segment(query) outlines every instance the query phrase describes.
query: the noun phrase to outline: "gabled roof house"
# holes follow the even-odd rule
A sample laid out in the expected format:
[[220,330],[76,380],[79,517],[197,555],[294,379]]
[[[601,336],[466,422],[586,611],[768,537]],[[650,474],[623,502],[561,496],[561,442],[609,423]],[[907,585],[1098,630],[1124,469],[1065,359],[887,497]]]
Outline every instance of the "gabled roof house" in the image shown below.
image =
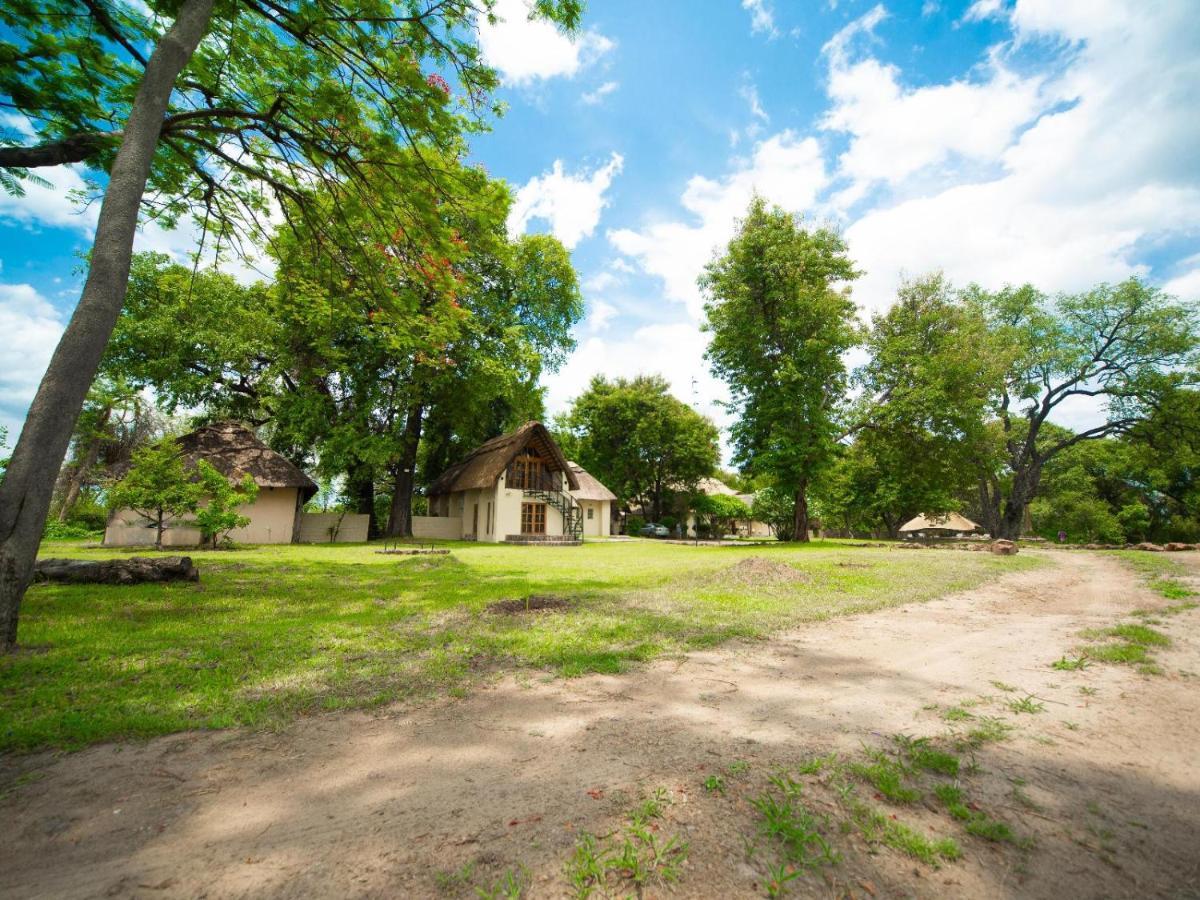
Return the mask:
[[485,442],[440,475],[428,488],[429,516],[413,518],[413,533],[417,537],[537,544],[575,544],[587,536],[609,535],[612,504],[617,497],[577,464],[568,460],[543,424],[530,421],[511,432]]

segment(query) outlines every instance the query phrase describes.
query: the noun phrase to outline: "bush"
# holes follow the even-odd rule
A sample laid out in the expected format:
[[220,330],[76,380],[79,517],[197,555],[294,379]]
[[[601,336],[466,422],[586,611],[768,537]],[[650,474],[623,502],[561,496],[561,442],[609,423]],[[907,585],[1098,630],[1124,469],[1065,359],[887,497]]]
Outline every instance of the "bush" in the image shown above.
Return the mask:
[[43,531],[43,540],[63,540],[97,538],[102,534],[103,529],[92,529],[81,523],[68,522],[66,523],[55,520],[48,520]]
[[626,523],[625,534],[636,534],[646,523],[643,517],[632,515],[626,516]]

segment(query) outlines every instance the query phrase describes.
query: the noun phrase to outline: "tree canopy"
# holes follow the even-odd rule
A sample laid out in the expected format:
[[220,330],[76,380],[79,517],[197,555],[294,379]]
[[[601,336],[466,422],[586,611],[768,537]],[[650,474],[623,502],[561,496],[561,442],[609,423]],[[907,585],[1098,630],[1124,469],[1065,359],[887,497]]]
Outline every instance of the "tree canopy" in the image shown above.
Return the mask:
[[717,428],[712,422],[670,394],[670,386],[662,376],[640,376],[610,380],[598,375],[574,402],[567,414],[555,422],[567,448],[578,462],[626,502],[642,506],[655,522],[661,518],[669,495],[676,492],[688,493],[700,479],[711,475],[720,459]]

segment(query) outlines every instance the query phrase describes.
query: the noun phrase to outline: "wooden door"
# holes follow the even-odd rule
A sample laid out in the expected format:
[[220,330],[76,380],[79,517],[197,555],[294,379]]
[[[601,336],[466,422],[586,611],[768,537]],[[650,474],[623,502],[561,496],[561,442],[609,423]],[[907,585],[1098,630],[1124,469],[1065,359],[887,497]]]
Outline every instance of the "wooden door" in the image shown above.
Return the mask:
[[546,534],[546,503],[522,503],[521,510],[521,534]]

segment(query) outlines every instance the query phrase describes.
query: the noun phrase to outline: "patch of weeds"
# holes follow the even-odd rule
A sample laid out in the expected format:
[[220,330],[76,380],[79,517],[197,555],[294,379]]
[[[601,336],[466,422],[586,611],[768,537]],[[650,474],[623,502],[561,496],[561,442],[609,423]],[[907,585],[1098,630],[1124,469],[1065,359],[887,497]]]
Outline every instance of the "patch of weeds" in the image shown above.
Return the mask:
[[1124,639],[1128,642],[1148,647],[1153,646],[1170,646],[1171,640],[1167,635],[1143,624],[1125,623],[1113,627],[1103,632],[1108,636]]
[[849,768],[856,775],[871,784],[880,795],[894,803],[911,804],[920,798],[920,792],[904,784],[905,768],[896,761],[879,751],[874,751],[869,754],[872,760],[871,764],[861,763],[852,763]]
[[486,900],[519,900],[524,894],[530,883],[529,871],[523,865],[515,869],[506,871],[499,881],[487,888],[477,887],[476,892],[477,896]]
[[772,898],[778,898],[784,896],[787,883],[799,877],[801,871],[783,861],[769,868],[766,881],[767,897]]
[[1083,653],[1090,658],[1098,661],[1119,664],[1135,664],[1147,662],[1149,654],[1145,646],[1128,642],[1122,642],[1114,644],[1103,644],[1089,645],[1083,648]]
[[801,785],[785,774],[771,777],[771,783],[777,790],[766,790],[750,802],[762,818],[760,832],[779,847],[786,862],[796,866],[807,868],[836,864],[841,858],[821,833],[822,822],[800,801]]
[[657,819],[662,817],[666,807],[670,804],[670,799],[666,789],[660,787],[649,797],[643,800],[629,813],[630,822],[638,826],[644,826],[652,819]]
[[828,754],[823,756],[816,756],[807,760],[798,767],[799,774],[813,775],[818,774],[826,768],[834,765],[837,761],[837,754]]
[[607,847],[589,832],[581,835],[565,868],[565,876],[576,898],[586,898],[598,891],[606,896],[612,888],[621,893],[620,885],[610,883],[617,881],[631,884],[639,897],[647,884],[671,884],[678,881],[688,854],[688,844],[679,841],[678,837],[660,838],[633,814],[629,825],[622,831],[609,836]]
[[942,718],[948,722],[954,722],[972,720],[976,717],[971,713],[959,706],[954,706],[949,708],[942,713]]
[[944,805],[951,817],[961,822],[968,833],[993,842],[1020,843],[1009,825],[998,820],[993,819],[967,801],[961,789],[955,785],[939,785],[935,790],[935,794]]
[[1080,686],[1078,689],[1080,694],[1084,696],[1095,696],[1099,693],[1097,688],[1086,686]]
[[910,857],[935,867],[939,866],[941,861],[951,861],[959,859],[963,855],[956,841],[950,838],[931,838],[894,818],[888,816],[878,810],[860,804],[852,811],[854,820],[866,840],[871,843],[881,843],[899,851]]
[[910,764],[915,768],[956,778],[959,772],[960,764],[957,756],[932,746],[928,738],[912,739],[905,735],[898,735],[895,739],[900,744],[906,755]]
[[1143,663],[1137,667],[1138,674],[1157,676],[1165,675],[1165,672],[1163,668],[1155,663]]
[[1200,602],[1191,601],[1172,605],[1158,611],[1160,615],[1177,615],[1183,612],[1195,609],[1200,608]]
[[1063,723],[1064,727],[1071,731],[1078,731],[1079,727],[1078,723],[1064,721]]
[[1045,704],[1036,700],[1032,695],[1028,695],[1018,700],[1013,700],[1008,703],[1009,708],[1013,713],[1035,714],[1040,713],[1045,711]]
[[1171,600],[1181,600],[1195,596],[1196,592],[1187,585],[1177,580],[1170,578],[1159,578],[1150,582],[1149,587],[1165,598]]
[[1079,656],[1072,659],[1065,655],[1052,663],[1050,668],[1061,671],[1076,671],[1085,669],[1089,664],[1089,659],[1085,656]]
[[1017,687],[1001,681],[994,680],[990,682],[995,688],[1001,691],[1010,693],[1018,691]]
[[471,885],[474,877],[475,862],[467,862],[460,869],[452,871],[448,870],[437,871],[434,875],[434,881],[439,890],[448,893],[456,893]]
[[736,760],[727,765],[727,771],[730,776],[735,777],[742,777],[749,773],[750,769],[750,762],[743,760]]
[[714,774],[707,777],[703,783],[704,789],[710,793],[719,793],[724,795],[725,791],[725,782],[722,775]]
[[1005,740],[1014,728],[1003,720],[995,717],[982,717],[975,726],[968,731],[965,736],[959,739],[959,747],[967,749],[976,749],[986,744]]

